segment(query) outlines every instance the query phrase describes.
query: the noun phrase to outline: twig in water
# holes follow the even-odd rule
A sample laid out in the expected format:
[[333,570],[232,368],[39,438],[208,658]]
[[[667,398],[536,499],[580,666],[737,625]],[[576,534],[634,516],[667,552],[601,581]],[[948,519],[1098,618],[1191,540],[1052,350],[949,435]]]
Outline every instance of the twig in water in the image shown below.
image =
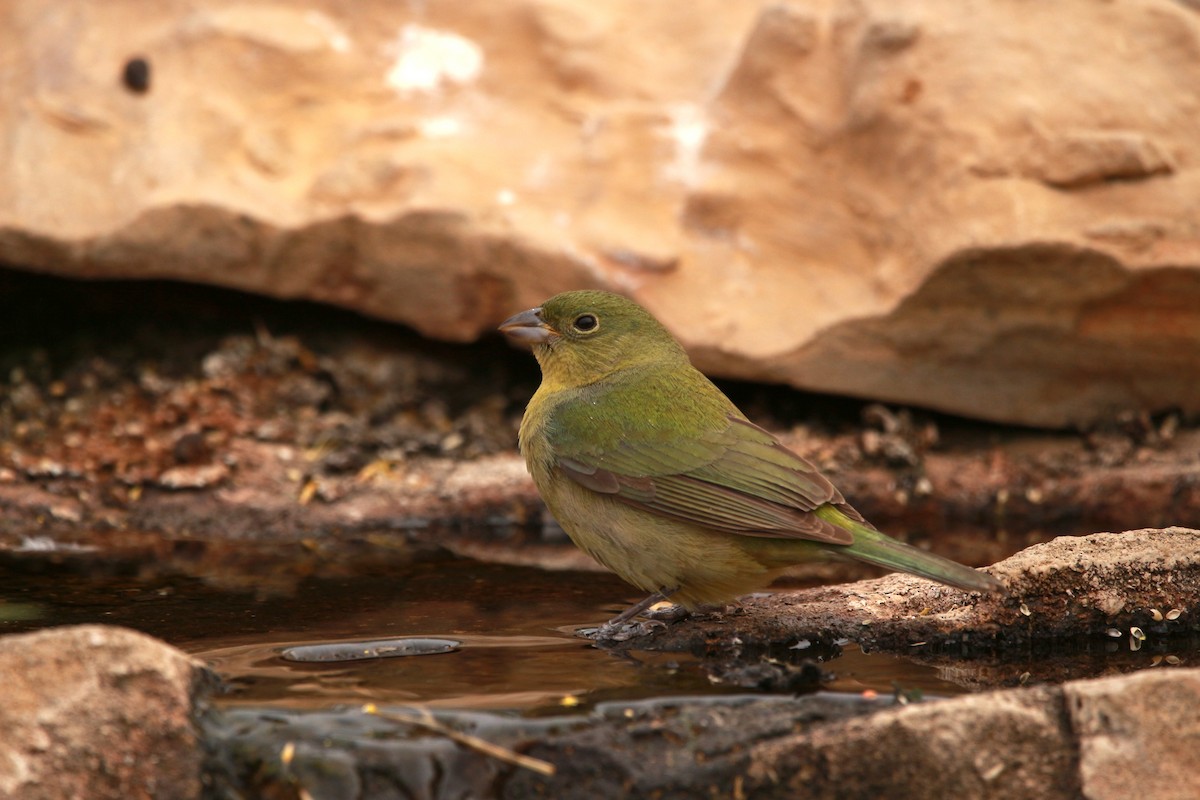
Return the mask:
[[521,754],[478,737],[446,726],[438,721],[427,709],[417,708],[418,716],[412,716],[382,711],[373,703],[362,706],[363,712],[386,719],[411,725],[442,735],[460,744],[501,761],[525,768],[546,776],[554,776],[556,769],[555,765],[550,762]]

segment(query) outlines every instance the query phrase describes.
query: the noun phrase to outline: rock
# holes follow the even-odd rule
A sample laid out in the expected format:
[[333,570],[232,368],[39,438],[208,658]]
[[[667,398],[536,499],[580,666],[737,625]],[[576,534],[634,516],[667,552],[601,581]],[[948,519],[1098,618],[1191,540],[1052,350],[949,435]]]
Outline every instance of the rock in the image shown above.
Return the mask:
[[1200,794],[1200,783],[1191,760],[1200,747],[1200,671],[1193,669],[1168,672],[1147,672],[1132,676],[1066,684],[1062,689],[1073,729],[1080,742],[1080,773],[1083,795],[1091,800],[1102,800],[1142,796],[1157,798],[1191,798]]
[[983,694],[893,709],[767,743],[755,748],[747,775],[748,795],[773,797],[910,798],[964,797],[979,798],[1077,798],[1079,781],[1071,731],[1062,712],[1061,689],[1041,688],[1033,690]]
[[0,679],[4,686],[4,702],[0,704],[0,797],[55,800],[66,797],[124,800],[139,798],[198,798],[201,793],[203,754],[196,717],[195,699],[208,674],[199,662],[144,634],[120,628],[89,625],[0,637]]
[[160,486],[170,489],[197,489],[210,488],[224,482],[229,476],[229,469],[224,464],[218,463],[199,465],[186,465],[174,467],[164,471],[159,477],[157,481]]
[[[308,791],[315,796],[362,797],[377,796],[614,798],[618,797],[907,798],[943,797],[1069,799],[1143,796],[1167,799],[1196,797],[1200,784],[1188,757],[1199,745],[1200,669],[1174,669],[1026,689],[1007,690],[901,706],[889,699],[836,696],[734,696],[603,703],[586,715],[536,718],[435,710],[427,718],[439,726],[493,743],[503,753],[533,757],[554,767],[550,776],[414,726],[356,710],[320,711],[232,709],[212,732],[216,785],[235,792]],[[408,708],[384,711],[409,719],[421,713]],[[279,752],[291,752],[292,759],[281,765]]]
[[[0,792],[7,798],[189,798],[204,791],[242,796],[309,792],[314,796],[367,797],[390,791],[432,796],[564,797],[685,796],[824,797],[935,797],[953,793],[978,798],[1116,798],[1139,792],[1154,798],[1191,798],[1200,788],[1188,757],[1200,744],[1200,669],[1172,669],[903,705],[886,698],[745,696],[604,703],[588,714],[534,719],[474,712],[399,709],[302,711],[237,707],[196,717],[195,699],[206,675],[196,662],[140,633],[100,626],[82,626],[0,638],[0,672],[9,688],[0,715]],[[520,755],[554,766],[553,776],[514,765]],[[494,753],[465,742],[473,737],[499,745]],[[465,733],[453,740],[438,729]],[[399,719],[428,720],[415,726]]]
[[752,752],[747,796],[758,796],[756,783],[775,775],[784,778],[774,793],[761,796],[858,797],[1088,798],[1092,800],[1123,797],[1190,798],[1200,791],[1200,782],[1188,759],[1200,742],[1197,712],[1200,695],[1200,669],[1144,672],[1136,675],[1067,683],[1064,687],[995,692],[885,711],[766,744]]
[[1065,536],[1026,549],[988,568],[1008,589],[1007,597],[982,597],[908,575],[892,574],[876,580],[747,598],[728,609],[694,617],[621,643],[620,648],[711,652],[732,647],[782,647],[801,639],[849,639],[874,649],[897,650],[913,656],[950,645],[960,647],[970,654],[1025,653],[1036,642],[1063,642],[1082,637],[1102,642],[1114,632],[1126,645],[1139,627],[1149,644],[1162,637],[1191,635],[1200,628],[1200,530],[1177,527],[1075,537]]
[[18,0],[0,11],[1,92],[10,99],[0,113],[0,262],[79,277],[172,278],[333,303],[413,326],[431,336],[464,341],[486,334],[504,317],[563,289],[599,285],[630,293],[663,319],[709,372],[936,408],[984,419],[1048,426],[1091,423],[1124,409],[1200,411],[1200,384],[1191,379],[1200,338],[1200,207],[1188,200],[1200,194],[1200,63],[1193,57],[1200,19],[1186,4],[1160,0],[1095,8],[1088,2],[972,7],[844,1],[820,7],[702,2],[681,18],[678,7],[532,0],[492,8],[371,2],[368,14],[294,0],[252,5],[216,0],[186,6]]

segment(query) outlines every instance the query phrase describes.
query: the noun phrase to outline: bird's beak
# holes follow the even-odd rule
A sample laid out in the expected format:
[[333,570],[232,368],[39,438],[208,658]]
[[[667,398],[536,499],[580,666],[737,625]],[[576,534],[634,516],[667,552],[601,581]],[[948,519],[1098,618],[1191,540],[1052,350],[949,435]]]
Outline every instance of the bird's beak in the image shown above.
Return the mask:
[[528,345],[544,344],[559,336],[558,332],[544,322],[541,316],[542,309],[538,307],[521,312],[507,319],[499,326],[499,330],[507,336],[512,342]]

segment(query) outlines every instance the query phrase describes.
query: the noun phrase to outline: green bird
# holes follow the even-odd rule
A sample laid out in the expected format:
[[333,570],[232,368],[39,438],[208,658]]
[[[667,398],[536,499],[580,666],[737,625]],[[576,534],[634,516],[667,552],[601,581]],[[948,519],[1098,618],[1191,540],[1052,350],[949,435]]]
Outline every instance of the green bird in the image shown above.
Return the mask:
[[603,291],[571,291],[509,318],[499,328],[514,342],[530,345],[542,371],[542,382],[529,403],[520,426],[519,444],[530,474],[547,507],[576,545],[617,575],[652,595],[606,624],[610,630],[666,597],[688,609],[722,603],[767,585],[788,566],[833,554],[913,574],[971,591],[998,592],[1003,586],[992,576],[892,539],[872,526],[813,465],[753,423],[703,374],[694,368],[682,347],[650,313],[626,298]]

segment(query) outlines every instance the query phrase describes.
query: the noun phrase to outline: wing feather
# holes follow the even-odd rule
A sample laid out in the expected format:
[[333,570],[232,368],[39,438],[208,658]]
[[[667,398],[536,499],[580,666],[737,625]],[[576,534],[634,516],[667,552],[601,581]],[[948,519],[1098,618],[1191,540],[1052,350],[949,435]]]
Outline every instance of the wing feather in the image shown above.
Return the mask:
[[661,437],[657,440],[625,441],[601,451],[563,453],[558,448],[558,469],[581,486],[659,515],[722,531],[751,536],[806,539],[845,546],[853,542],[853,534],[810,513],[825,503],[845,504],[844,498],[810,463],[781,444],[770,433],[730,413],[723,428],[694,437]]

